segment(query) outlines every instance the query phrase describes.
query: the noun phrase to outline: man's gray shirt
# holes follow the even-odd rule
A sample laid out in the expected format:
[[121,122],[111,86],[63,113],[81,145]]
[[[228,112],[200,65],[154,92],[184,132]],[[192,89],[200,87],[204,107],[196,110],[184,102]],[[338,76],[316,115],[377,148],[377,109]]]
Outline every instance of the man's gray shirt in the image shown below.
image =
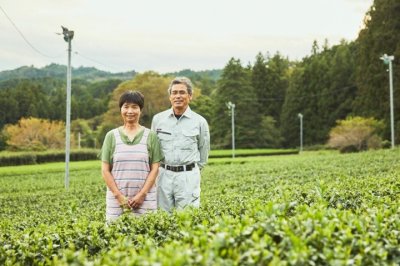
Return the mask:
[[210,148],[210,135],[207,121],[200,115],[191,110],[189,106],[179,119],[176,118],[172,108],[157,114],[153,118],[151,129],[156,132],[161,144],[162,150],[164,154],[164,163],[171,165],[186,165],[194,162],[197,163],[200,169],[204,167],[207,162]]

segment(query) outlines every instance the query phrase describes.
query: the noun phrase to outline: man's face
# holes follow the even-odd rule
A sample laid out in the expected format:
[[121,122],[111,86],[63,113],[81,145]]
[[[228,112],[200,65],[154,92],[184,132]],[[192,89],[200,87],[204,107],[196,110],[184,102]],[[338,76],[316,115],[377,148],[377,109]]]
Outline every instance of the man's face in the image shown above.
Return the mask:
[[187,88],[185,84],[174,84],[171,89],[171,93],[169,98],[174,111],[177,111],[183,113],[186,109],[190,102],[193,96],[188,94]]

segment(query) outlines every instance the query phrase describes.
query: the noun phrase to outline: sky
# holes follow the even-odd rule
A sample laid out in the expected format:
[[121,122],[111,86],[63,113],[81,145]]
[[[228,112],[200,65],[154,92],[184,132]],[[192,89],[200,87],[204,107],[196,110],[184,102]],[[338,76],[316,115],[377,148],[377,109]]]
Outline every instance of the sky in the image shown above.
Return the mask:
[[67,44],[63,39],[61,25],[75,32],[72,42],[72,67],[89,66],[112,72],[135,71],[140,73],[150,70],[160,73],[174,72],[185,69],[200,70],[222,69],[232,57],[239,59],[245,65],[254,63],[255,58],[258,53],[274,55],[278,52],[291,60],[300,60],[310,54],[312,44],[315,39],[321,46],[327,38],[329,46],[337,44],[343,39],[350,41],[355,40],[363,26],[363,19],[374,0],[196,0],[118,0],[114,1],[96,0],[0,0],[0,71],[14,69],[25,65],[38,67],[42,67],[52,63],[67,64]]

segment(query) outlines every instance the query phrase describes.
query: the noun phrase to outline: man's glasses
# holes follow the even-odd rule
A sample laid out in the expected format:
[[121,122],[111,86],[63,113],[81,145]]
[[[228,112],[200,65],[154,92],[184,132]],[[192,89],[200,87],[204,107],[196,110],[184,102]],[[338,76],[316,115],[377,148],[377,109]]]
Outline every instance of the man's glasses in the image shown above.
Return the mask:
[[183,90],[178,90],[180,91],[174,90],[176,91],[171,91],[171,95],[175,96],[178,95],[186,95],[187,93],[187,91]]

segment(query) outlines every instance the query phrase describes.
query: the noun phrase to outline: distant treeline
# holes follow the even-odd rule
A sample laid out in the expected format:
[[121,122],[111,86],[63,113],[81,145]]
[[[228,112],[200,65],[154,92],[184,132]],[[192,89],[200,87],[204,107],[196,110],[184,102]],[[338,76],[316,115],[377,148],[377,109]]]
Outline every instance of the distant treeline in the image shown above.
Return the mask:
[[[23,66],[13,70],[9,70],[0,72],[0,81],[3,81],[15,79],[31,79],[52,78],[56,78],[65,79],[66,77],[67,66],[53,63],[42,68],[36,68],[33,66]],[[97,69],[93,67],[81,67],[77,68],[72,68],[72,76],[75,78],[88,80],[93,81],[97,81],[107,79],[118,79],[125,80],[132,79],[136,73],[135,71],[131,71],[118,73],[111,73],[106,71],[102,71]]]

